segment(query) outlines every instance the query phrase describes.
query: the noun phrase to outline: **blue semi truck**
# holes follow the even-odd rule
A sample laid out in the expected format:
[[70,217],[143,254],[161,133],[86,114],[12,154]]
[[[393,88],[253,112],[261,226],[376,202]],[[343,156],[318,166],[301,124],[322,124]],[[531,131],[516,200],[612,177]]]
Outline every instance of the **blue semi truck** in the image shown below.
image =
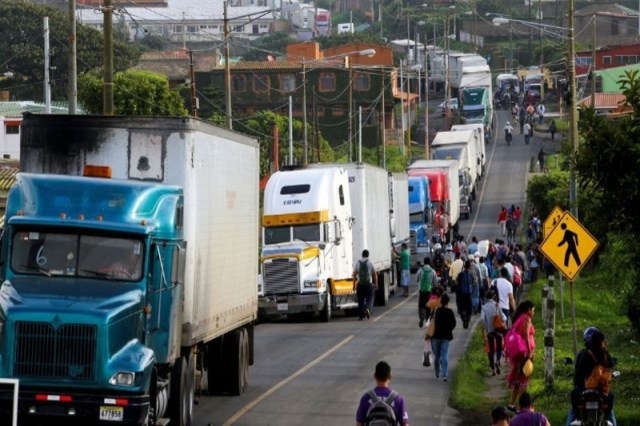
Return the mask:
[[433,233],[433,211],[429,191],[429,181],[427,177],[423,176],[414,176],[408,178],[408,187],[410,227],[410,241],[411,263],[412,269],[417,269],[419,263],[422,263],[424,258],[431,255],[431,237]]
[[[254,139],[190,118],[136,118],[93,116],[26,115],[21,125],[21,171],[8,196],[0,259],[0,378],[18,379],[20,424],[54,416],[64,422],[151,425],[189,426],[192,422],[194,393],[200,386],[199,376],[207,383],[209,392],[242,393],[248,384],[248,367],[253,361],[253,325],[257,316],[258,238],[259,223],[258,192],[259,147]],[[12,410],[13,394],[2,387],[0,401],[2,411]]]

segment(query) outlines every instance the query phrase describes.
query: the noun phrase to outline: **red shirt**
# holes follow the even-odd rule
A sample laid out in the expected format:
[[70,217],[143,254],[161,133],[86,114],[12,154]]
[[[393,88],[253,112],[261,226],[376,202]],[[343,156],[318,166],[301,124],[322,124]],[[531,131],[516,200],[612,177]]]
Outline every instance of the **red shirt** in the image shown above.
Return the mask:
[[502,209],[504,210],[501,210],[498,216],[498,222],[502,221],[506,221],[507,219],[508,212],[506,209]]

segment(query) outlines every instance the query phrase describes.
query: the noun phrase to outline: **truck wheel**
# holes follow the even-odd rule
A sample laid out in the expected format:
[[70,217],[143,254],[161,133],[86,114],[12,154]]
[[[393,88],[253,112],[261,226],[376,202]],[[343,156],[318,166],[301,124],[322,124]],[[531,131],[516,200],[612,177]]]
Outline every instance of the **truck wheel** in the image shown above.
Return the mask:
[[326,323],[330,322],[332,314],[331,297],[330,293],[328,291],[326,294],[326,298],[325,303],[320,315],[321,321]]
[[381,306],[386,306],[388,302],[389,296],[389,272],[385,272],[378,275],[378,288],[375,297],[376,301],[376,305]]
[[236,330],[229,333],[224,341],[223,358],[224,371],[223,376],[223,386],[228,393],[232,395],[240,395],[246,388],[246,379],[248,368],[249,355],[248,342],[248,338],[244,329]]
[[191,426],[193,415],[195,376],[195,353],[188,356],[183,356],[175,362],[171,376],[169,409],[171,424],[178,426]]

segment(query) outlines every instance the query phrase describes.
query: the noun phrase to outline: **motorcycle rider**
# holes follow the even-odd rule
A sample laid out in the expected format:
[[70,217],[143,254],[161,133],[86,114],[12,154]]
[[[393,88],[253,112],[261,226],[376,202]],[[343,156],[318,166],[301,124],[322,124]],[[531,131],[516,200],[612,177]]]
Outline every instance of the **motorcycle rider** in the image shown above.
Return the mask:
[[[571,393],[571,403],[572,405],[567,418],[566,425],[570,426],[578,417],[577,407],[579,403],[582,392],[586,389],[585,383],[591,374],[594,368],[599,364],[606,368],[612,368],[615,363],[606,348],[606,340],[604,335],[597,327],[591,326],[585,329],[583,333],[583,338],[585,347],[577,354],[574,372],[574,388]],[[607,404],[606,411],[607,418],[614,426],[618,426],[613,412],[614,396],[610,390],[605,399]]]
[[504,128],[505,136],[505,138],[508,144],[510,144],[512,138],[513,128],[510,123],[511,122],[507,122]]

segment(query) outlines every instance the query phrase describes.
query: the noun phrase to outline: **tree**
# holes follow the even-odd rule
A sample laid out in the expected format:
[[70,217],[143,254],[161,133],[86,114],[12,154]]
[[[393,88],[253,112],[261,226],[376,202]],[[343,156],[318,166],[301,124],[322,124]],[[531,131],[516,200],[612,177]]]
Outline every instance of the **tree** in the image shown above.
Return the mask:
[[[597,115],[594,109],[582,109],[579,123],[580,131],[584,139],[576,157],[576,170],[581,193],[588,194],[590,199],[598,201],[590,204],[589,215],[600,219],[601,235],[607,232],[612,234],[611,240],[622,244],[627,253],[638,253],[640,236],[640,182],[637,178],[637,168],[640,163],[640,79],[637,71],[626,71],[624,77],[619,81],[625,97],[625,105],[632,109],[633,113],[614,122]],[[640,328],[640,284],[637,279],[640,271],[640,257],[636,255],[623,257],[618,256],[614,271],[627,271],[631,273],[617,277],[625,281],[616,283],[621,289],[621,300],[626,303],[627,315],[638,332]],[[612,251],[617,248],[612,243]]]
[[[118,115],[157,116],[181,116],[188,115],[182,98],[178,92],[170,89],[167,77],[147,71],[130,70],[114,74],[114,111]],[[85,74],[80,77],[78,83],[78,97],[80,102],[89,113],[96,114],[103,113],[103,82],[101,76],[94,72]]]
[[247,61],[252,60],[259,60],[264,61],[268,55],[276,56],[282,53],[283,49],[285,49],[288,44],[295,42],[287,33],[282,32],[278,32],[262,36],[250,42],[251,49],[243,55],[242,59]]
[[[14,74],[11,78],[0,80],[0,88],[10,91],[16,99],[43,100],[44,57],[43,18],[49,16],[51,63],[52,99],[67,99],[68,61],[68,20],[66,14],[58,9],[28,2],[2,1],[0,5],[0,63],[2,72],[9,71]],[[77,23],[77,68],[79,73],[103,68],[103,36],[101,32]],[[114,71],[125,70],[139,61],[140,53],[136,47],[126,42],[114,40]]]

